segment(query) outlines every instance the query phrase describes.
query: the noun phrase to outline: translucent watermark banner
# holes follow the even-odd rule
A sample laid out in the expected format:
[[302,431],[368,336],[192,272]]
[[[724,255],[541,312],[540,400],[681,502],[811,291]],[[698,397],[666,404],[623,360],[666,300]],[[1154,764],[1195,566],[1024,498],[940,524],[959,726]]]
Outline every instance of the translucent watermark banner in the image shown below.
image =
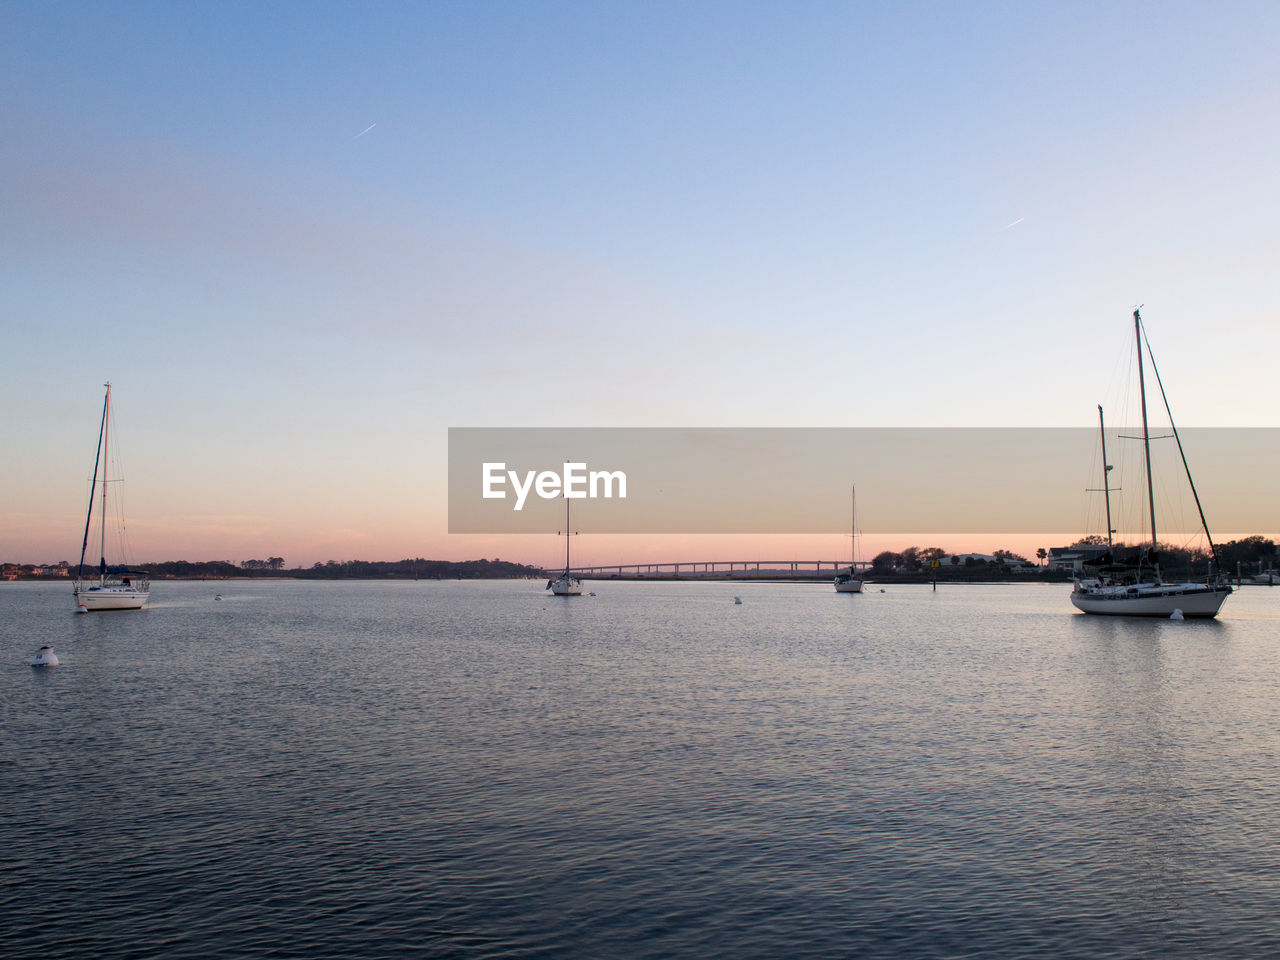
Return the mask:
[[[1149,498],[1141,428],[1107,428],[1107,471],[1103,468],[1099,430],[1063,428],[449,428],[449,529],[451,533],[557,533],[569,525],[574,532],[628,534],[849,534],[855,512],[859,533],[1031,533],[1080,530],[1082,534],[1104,534],[1108,507],[1113,531],[1149,534],[1151,498],[1161,538],[1198,532],[1201,522],[1177,442],[1165,429],[1150,441],[1153,491]],[[1179,433],[1209,527],[1216,531],[1272,533],[1280,529],[1280,428],[1188,428]]]

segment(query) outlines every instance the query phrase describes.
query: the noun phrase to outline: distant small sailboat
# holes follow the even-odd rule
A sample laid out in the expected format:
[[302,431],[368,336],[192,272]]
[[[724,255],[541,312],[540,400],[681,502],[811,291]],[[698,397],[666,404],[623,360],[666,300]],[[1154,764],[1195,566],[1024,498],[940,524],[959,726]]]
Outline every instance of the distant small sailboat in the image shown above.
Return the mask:
[[[105,554],[105,541],[107,521],[108,469],[108,453],[110,434],[111,384],[107,382],[97,451],[81,554],[74,590],[78,612],[141,609],[148,599],[150,583],[146,574],[123,573],[116,575],[109,574]],[[84,563],[93,514],[95,494],[98,483],[99,464],[101,469],[100,561],[97,579],[84,577]]]
[[836,592],[849,593],[862,593],[864,579],[858,575],[856,571],[857,558],[856,539],[856,485],[851,492],[852,558],[848,572],[836,576],[834,583]]
[[60,663],[51,646],[46,645],[41,647],[31,662],[31,667],[54,667]]
[[[1152,366],[1168,413],[1173,437],[1177,444],[1210,550],[1212,565],[1205,582],[1168,582],[1162,579],[1157,551],[1155,502],[1151,462],[1143,357],[1144,332],[1139,311],[1135,309],[1133,314],[1137,353],[1148,510],[1151,528],[1151,545],[1138,556],[1136,562],[1119,562],[1111,550],[1089,565],[1096,568],[1093,577],[1075,579],[1071,603],[1086,614],[1181,618],[1214,618],[1232,589],[1221,573],[1216,552],[1182,446],[1154,360]],[[1111,546],[1110,488],[1106,478],[1110,468],[1105,462],[1105,433],[1103,429],[1103,491],[1107,497],[1107,542]],[[1099,406],[1099,422],[1102,429],[1102,410]]]
[[582,592],[582,584],[580,579],[571,575],[570,568],[570,540],[571,536],[570,521],[570,500],[566,495],[566,526],[565,530],[566,546],[565,568],[561,575],[548,581],[546,588],[552,591],[554,595],[563,596],[580,596]]

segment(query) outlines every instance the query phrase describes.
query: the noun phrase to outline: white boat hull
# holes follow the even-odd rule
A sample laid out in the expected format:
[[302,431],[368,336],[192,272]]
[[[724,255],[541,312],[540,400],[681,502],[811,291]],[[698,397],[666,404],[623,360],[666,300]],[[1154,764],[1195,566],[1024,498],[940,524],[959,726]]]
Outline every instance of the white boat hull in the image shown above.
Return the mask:
[[1203,584],[1184,583],[1155,585],[1148,584],[1137,587],[1101,587],[1091,588],[1078,585],[1071,595],[1071,603],[1086,614],[1169,618],[1178,610],[1186,618],[1211,618],[1217,615],[1225,599],[1232,591],[1229,586],[1210,587]]
[[75,595],[78,607],[83,607],[85,612],[141,609],[149,598],[149,588],[130,587],[109,585],[105,586],[78,586],[75,591]]
[[575,578],[567,578],[561,577],[550,582],[549,587],[555,596],[577,596],[582,594],[582,586],[581,581]]
[[861,593],[863,586],[863,580],[859,578],[836,578],[834,582],[836,592],[843,593]]

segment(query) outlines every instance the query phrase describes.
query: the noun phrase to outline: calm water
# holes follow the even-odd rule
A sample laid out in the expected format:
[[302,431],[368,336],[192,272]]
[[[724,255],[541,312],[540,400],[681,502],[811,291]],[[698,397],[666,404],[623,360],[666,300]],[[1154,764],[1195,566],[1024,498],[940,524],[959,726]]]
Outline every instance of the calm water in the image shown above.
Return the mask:
[[[68,585],[0,584],[0,951],[16,957],[760,957],[1269,956],[1280,950],[1280,588],[1244,588],[1216,622],[1125,621],[1074,615],[1063,586],[898,587],[854,597],[818,585],[596,584],[597,597],[551,598],[537,582],[351,583],[157,583],[147,612],[74,616]],[[42,672],[27,665],[39,645],[51,642],[63,666]]]

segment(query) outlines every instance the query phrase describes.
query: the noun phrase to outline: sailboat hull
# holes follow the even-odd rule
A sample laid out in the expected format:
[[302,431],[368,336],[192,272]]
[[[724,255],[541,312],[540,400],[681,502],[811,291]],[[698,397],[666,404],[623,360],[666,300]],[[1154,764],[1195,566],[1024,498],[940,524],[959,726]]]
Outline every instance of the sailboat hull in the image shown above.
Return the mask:
[[1077,588],[1071,595],[1071,601],[1076,608],[1087,614],[1168,618],[1179,610],[1184,618],[1215,618],[1225,600],[1232,591],[1229,586],[1209,587],[1202,584],[1164,584],[1160,585],[1148,585],[1138,588]]
[[578,596],[582,594],[582,588],[581,581],[574,578],[566,578],[562,577],[552,581],[549,586],[554,595],[561,596]]
[[836,578],[834,582],[836,592],[843,593],[862,593],[863,581],[861,578]]
[[110,585],[105,586],[95,585],[76,586],[75,596],[78,607],[83,607],[86,612],[142,609],[149,597],[149,589]]

